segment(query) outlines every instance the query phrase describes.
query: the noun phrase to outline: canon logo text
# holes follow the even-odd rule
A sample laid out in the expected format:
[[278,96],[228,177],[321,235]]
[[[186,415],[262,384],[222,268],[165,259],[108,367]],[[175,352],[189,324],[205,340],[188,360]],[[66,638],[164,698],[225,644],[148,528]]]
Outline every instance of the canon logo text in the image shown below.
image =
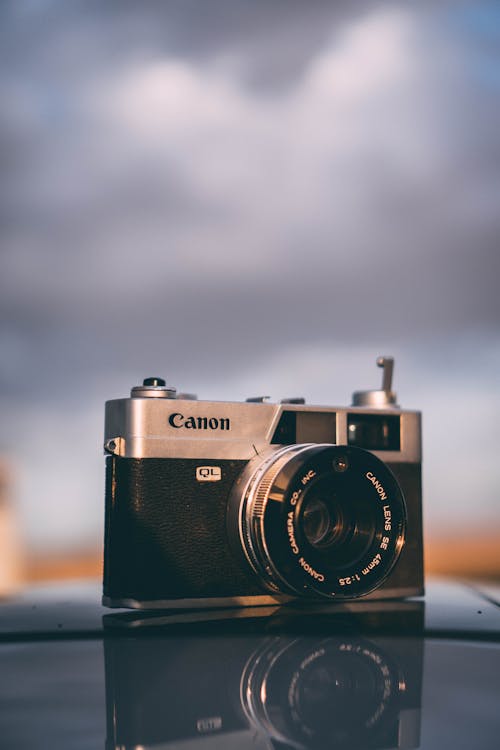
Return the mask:
[[169,417],[168,421],[171,426],[177,429],[183,428],[197,430],[230,430],[230,418],[224,418],[197,416],[185,416],[180,413],[172,413]]

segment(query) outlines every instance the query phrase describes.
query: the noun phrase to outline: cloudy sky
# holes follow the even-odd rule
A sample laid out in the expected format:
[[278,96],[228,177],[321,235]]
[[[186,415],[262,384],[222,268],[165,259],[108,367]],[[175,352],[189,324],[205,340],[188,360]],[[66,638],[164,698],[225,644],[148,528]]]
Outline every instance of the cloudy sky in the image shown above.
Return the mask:
[[499,500],[500,270],[500,11],[496,2],[375,3],[200,1],[117,3],[17,0],[0,6],[1,94],[0,447],[16,467],[18,506],[28,544],[37,549],[100,545],[103,501],[102,417],[104,400],[127,395],[131,386],[151,374],[164,375],[171,384],[206,398],[235,400],[264,392],[276,398],[302,394],[311,402],[347,405],[353,390],[379,385],[374,359],[380,353],[396,354],[396,385],[402,405],[424,410],[426,532],[435,537],[468,526],[500,528]]

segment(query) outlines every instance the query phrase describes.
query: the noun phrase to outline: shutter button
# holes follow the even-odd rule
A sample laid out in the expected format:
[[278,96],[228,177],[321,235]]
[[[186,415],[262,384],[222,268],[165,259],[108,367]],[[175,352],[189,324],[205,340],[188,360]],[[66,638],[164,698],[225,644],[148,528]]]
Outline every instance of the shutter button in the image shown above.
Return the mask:
[[176,396],[176,388],[166,385],[166,381],[164,379],[156,377],[149,377],[144,380],[142,386],[136,386],[131,389],[131,398],[169,398],[174,399]]

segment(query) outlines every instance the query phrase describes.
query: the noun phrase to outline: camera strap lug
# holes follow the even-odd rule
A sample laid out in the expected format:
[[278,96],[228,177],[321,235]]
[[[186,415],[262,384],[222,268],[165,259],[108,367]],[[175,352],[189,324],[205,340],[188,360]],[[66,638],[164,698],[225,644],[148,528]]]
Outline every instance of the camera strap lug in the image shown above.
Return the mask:
[[105,441],[104,446],[104,452],[108,454],[119,456],[125,455],[125,441],[123,437],[114,437]]

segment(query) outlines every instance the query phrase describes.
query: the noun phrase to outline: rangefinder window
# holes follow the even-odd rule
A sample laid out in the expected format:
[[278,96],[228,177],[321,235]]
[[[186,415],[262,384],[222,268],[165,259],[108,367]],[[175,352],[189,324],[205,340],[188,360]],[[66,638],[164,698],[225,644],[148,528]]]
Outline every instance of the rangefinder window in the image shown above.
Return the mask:
[[296,419],[297,413],[294,411],[284,411],[281,416],[270,444],[281,445],[291,445],[296,443]]
[[281,417],[270,444],[285,445],[292,445],[298,443],[320,443],[324,442],[331,443],[336,443],[336,412],[310,412],[284,411]]
[[297,443],[336,443],[336,412],[297,412],[296,433],[296,439]]
[[399,451],[401,442],[400,439],[400,417],[396,415],[379,415],[350,413],[348,416],[348,444],[373,451]]

